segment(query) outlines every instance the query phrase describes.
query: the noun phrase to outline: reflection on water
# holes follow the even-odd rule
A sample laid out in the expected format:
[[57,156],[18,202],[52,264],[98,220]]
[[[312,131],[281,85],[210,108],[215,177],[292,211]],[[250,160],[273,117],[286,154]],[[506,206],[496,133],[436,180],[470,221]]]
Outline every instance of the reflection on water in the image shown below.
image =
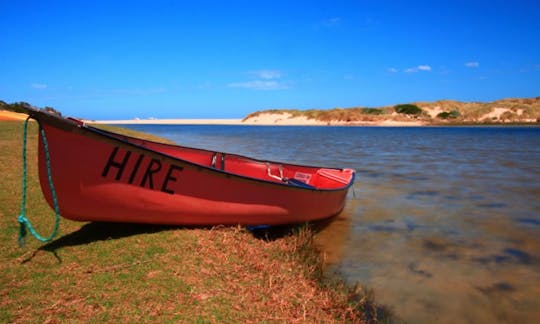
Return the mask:
[[353,168],[357,170],[357,179],[344,212],[316,237],[327,253],[330,269],[339,273],[352,283],[357,281],[375,290],[377,300],[393,308],[398,315],[409,322],[434,322],[443,323],[466,322],[540,322],[540,127],[380,128],[348,127],[255,127],[233,126],[136,126],[143,130],[170,138],[181,144],[233,152],[261,158],[318,165]]
[[341,263],[337,263],[334,268],[352,281],[360,281],[375,289],[377,300],[389,304],[401,317],[412,322],[456,322],[456,315],[460,318],[459,322],[533,322],[540,317],[540,270],[539,266],[540,246],[540,226],[512,216],[529,213],[538,220],[538,200],[517,199],[511,191],[503,202],[491,202],[490,194],[475,194],[469,179],[454,180],[451,188],[447,181],[430,181],[425,186],[437,188],[437,191],[428,189],[414,181],[407,183],[390,177],[385,183],[366,178],[364,183],[357,183],[359,194],[357,200],[344,212],[359,216],[352,221],[350,234]]

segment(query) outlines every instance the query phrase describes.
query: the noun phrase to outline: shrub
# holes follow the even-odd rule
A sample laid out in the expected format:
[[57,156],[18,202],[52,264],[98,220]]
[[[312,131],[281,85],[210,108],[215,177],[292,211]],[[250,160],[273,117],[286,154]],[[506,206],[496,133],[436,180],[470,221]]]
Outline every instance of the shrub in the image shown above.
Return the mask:
[[376,108],[364,108],[362,112],[365,114],[378,115],[380,115],[384,113],[384,111],[380,109]]
[[12,111],[15,112],[22,113],[26,113],[25,107],[26,108],[33,108],[33,106],[28,103],[24,102],[19,102],[15,103],[9,104],[7,109]]
[[412,115],[419,115],[422,113],[422,109],[415,105],[411,104],[401,104],[394,106],[394,110],[398,113]]
[[511,121],[519,118],[517,114],[510,111],[505,111],[499,118],[500,120],[505,121]]
[[459,111],[455,110],[453,110],[449,112],[442,112],[437,115],[437,118],[444,119],[454,119],[460,116],[460,115]]

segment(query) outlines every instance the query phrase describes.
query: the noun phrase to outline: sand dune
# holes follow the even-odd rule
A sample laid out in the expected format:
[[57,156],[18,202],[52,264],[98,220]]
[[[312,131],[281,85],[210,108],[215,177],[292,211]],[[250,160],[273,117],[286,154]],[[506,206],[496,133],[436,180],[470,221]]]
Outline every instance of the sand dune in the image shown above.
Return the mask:
[[[378,108],[385,113],[372,115],[361,112],[352,113],[346,109],[336,109],[340,114],[329,117],[326,110],[319,115],[325,115],[324,120],[310,118],[302,111],[294,110],[294,114],[287,110],[272,110],[253,113],[242,119],[161,119],[151,118],[145,119],[103,120],[83,120],[88,123],[103,124],[145,124],[178,125],[256,125],[289,126],[295,125],[302,126],[322,126],[326,125],[339,126],[415,126],[445,124],[473,123],[507,123],[511,122],[536,123],[540,120],[540,98],[531,98],[527,99],[505,99],[490,103],[468,103],[446,100],[423,103],[416,103],[423,111],[421,115],[411,116],[396,113],[390,106]],[[9,111],[0,110],[0,120],[24,120],[28,115]],[[451,119],[441,119],[438,115],[443,112],[457,111],[459,118]],[[346,115],[341,115],[342,111]]]

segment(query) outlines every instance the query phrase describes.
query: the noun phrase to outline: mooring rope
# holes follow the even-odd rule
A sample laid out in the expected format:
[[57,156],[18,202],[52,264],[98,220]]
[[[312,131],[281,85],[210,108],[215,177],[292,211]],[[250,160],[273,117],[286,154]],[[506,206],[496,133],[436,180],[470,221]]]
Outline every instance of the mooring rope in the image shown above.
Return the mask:
[[26,146],[27,148],[27,134],[28,122],[31,117],[29,117],[25,120],[23,134],[23,143],[22,154],[23,168],[22,191],[21,211],[18,217],[18,221],[20,225],[19,237],[18,238],[19,246],[24,246],[27,230],[37,239],[42,242],[50,242],[57,234],[60,221],[60,213],[56,193],[52,179],[51,170],[49,149],[45,133],[40,124],[39,126],[40,132],[43,142],[48,182],[53,202],[55,213],[55,222],[52,234],[48,237],[43,237],[35,230],[30,221],[26,216],[27,167]]

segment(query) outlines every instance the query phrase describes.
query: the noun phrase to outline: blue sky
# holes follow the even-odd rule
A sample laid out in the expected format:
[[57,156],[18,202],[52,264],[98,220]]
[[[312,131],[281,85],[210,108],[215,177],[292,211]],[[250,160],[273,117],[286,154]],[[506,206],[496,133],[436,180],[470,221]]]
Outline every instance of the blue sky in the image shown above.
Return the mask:
[[302,1],[99,1],[18,1],[0,0],[0,99],[7,102],[24,101],[40,107],[51,106],[70,116],[98,119],[135,118],[239,118],[260,109],[294,108],[305,109],[361,106],[372,107],[419,101],[446,99],[469,101],[489,101],[510,97],[540,97],[540,3],[536,1]]

